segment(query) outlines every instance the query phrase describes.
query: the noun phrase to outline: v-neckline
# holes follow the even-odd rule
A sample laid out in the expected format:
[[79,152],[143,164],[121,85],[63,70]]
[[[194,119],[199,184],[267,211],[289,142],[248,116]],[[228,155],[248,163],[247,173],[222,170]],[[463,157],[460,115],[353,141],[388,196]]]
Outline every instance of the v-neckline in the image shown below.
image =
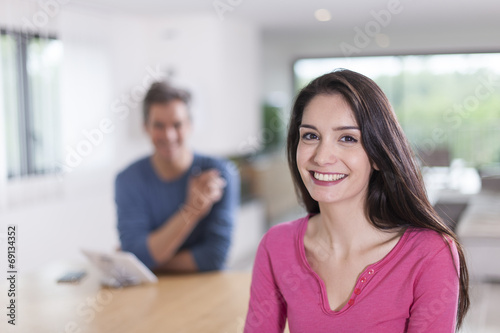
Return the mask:
[[329,303],[326,285],[322,278],[314,271],[307,260],[304,243],[304,239],[310,217],[314,214],[309,214],[303,218],[301,228],[299,229],[297,243],[300,256],[305,267],[316,279],[319,285],[320,291],[322,298],[322,309],[326,314],[333,315],[338,315],[344,313],[356,304],[356,299],[361,293],[378,271],[398,253],[403,246],[407,239],[409,234],[409,227],[405,230],[398,241],[390,251],[380,260],[367,266],[358,277],[348,302],[344,304],[340,310],[332,310]]

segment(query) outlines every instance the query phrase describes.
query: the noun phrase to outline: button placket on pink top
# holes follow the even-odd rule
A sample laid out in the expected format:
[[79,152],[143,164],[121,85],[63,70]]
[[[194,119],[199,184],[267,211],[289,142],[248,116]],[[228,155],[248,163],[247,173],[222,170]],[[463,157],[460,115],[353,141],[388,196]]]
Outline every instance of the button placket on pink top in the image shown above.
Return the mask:
[[371,268],[364,272],[363,274],[359,279],[356,284],[350,299],[348,302],[349,307],[350,306],[354,305],[356,297],[361,294],[367,283],[374,275],[375,274],[375,270]]
[[[354,305],[356,297],[362,293],[368,283],[374,276],[376,272],[374,268],[370,267],[362,274],[356,284],[348,304],[350,306]],[[379,261],[370,266],[376,267],[379,269],[393,256],[394,256],[406,240],[406,237],[408,234],[406,229],[404,233],[394,247],[386,256]]]

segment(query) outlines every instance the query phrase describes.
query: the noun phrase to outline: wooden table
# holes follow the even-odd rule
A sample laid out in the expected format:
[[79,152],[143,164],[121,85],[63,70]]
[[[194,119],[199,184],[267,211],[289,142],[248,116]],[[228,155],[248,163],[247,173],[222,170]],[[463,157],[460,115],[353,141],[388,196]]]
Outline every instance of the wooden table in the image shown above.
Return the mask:
[[16,304],[17,310],[16,326],[7,325],[5,317],[0,324],[0,332],[83,333],[173,332],[228,333],[242,332],[248,306],[251,273],[229,271],[210,273],[159,276],[159,283],[116,289],[101,288],[97,272],[90,270],[87,277],[78,284],[59,284],[55,281],[66,269],[51,268],[37,274],[25,276],[20,271],[18,279]]

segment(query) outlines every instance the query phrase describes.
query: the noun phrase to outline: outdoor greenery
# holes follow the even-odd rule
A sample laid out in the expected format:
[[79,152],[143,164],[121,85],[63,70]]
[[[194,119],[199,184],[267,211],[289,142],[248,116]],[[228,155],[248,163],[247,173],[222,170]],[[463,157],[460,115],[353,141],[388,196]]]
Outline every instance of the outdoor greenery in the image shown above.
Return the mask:
[[282,148],[284,142],[286,121],[282,116],[282,112],[281,108],[267,104],[264,104],[262,112],[262,117],[263,127],[262,136],[263,152],[270,152]]
[[394,77],[381,76],[374,79],[387,94],[404,130],[416,150],[427,152],[434,149],[443,148],[450,150],[452,158],[462,158],[474,167],[492,163],[500,162],[500,88],[500,76],[484,69],[473,73],[455,73],[433,74],[429,72],[413,73],[402,73]]

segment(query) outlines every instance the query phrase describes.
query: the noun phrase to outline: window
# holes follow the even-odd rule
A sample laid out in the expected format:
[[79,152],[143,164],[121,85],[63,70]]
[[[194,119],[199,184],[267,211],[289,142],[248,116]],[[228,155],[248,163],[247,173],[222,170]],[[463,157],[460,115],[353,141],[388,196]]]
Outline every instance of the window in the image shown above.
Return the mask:
[[61,153],[59,143],[60,139],[59,74],[62,57],[62,43],[53,37],[43,37],[38,35],[6,30],[1,30],[0,41],[0,117],[2,121],[0,132],[4,137],[0,140],[1,145],[0,150],[6,158],[0,158],[4,164],[0,170],[5,170],[5,174],[0,177],[16,178],[31,175],[53,173],[57,171],[57,162]]
[[296,88],[300,88],[312,79],[333,69],[343,67],[362,73],[377,82],[387,95],[407,136],[414,148],[421,156],[442,150],[449,154],[449,159],[463,159],[469,166],[480,167],[500,163],[500,53],[486,53],[484,54],[455,54],[404,56],[389,56],[315,59],[303,59],[296,62],[294,66]]

